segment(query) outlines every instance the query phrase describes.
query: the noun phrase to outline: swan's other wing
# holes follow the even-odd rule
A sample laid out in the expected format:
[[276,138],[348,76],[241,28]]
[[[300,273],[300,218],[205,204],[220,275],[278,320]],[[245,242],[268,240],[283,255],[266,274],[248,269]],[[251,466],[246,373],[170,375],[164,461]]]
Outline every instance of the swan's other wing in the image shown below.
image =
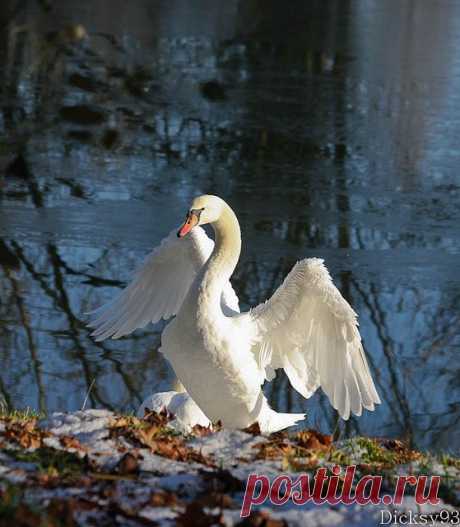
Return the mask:
[[266,373],[267,379],[272,376],[273,369],[283,368],[294,388],[307,399],[320,386],[343,419],[348,419],[351,412],[359,416],[364,408],[374,411],[374,403],[380,403],[366,360],[357,326],[357,315],[335,287],[322,259],[311,258],[302,260],[295,265],[282,284],[268,301],[251,310],[248,315],[255,324],[259,340],[253,349],[260,366]]
[[[129,285],[110,302],[91,313],[91,319],[88,325],[94,329],[92,335],[99,341],[109,337],[118,338],[146,325],[150,322],[155,323],[162,319],[170,318],[178,312],[198,271],[202,268],[212,252],[214,244],[202,228],[197,226],[186,237],[178,238],[174,230],[149,254]],[[229,282],[224,289],[222,296],[222,307],[230,311],[239,311],[237,298]]]

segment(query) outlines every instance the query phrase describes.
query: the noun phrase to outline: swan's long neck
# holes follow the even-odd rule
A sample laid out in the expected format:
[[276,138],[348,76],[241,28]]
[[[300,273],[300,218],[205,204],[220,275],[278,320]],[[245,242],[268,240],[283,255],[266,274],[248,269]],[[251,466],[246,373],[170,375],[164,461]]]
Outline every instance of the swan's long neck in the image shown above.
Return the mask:
[[229,206],[225,205],[218,220],[211,224],[214,230],[215,236],[215,246],[212,254],[206,265],[203,280],[203,284],[210,295],[209,300],[220,303],[222,289],[231,276],[238,262],[241,250],[241,233],[238,221],[235,214]]

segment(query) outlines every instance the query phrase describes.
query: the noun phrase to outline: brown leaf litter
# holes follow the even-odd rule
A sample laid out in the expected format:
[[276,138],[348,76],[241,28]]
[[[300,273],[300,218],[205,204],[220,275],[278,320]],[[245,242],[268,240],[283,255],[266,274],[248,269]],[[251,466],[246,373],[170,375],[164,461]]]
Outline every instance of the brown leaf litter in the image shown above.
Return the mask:
[[196,462],[210,467],[214,467],[214,463],[212,459],[201,454],[201,453],[186,445],[183,437],[176,434],[167,428],[167,423],[171,420],[172,416],[166,412],[157,413],[155,412],[149,412],[143,419],[122,417],[115,419],[111,426],[111,435],[115,437],[124,437],[137,446],[149,448],[153,454],[177,461],[186,462]]
[[279,520],[271,518],[269,514],[265,511],[255,511],[248,517],[236,524],[236,527],[288,527],[288,523],[284,520]]
[[13,420],[5,422],[5,430],[3,434],[5,440],[16,443],[21,447],[26,449],[31,448],[38,448],[44,445],[43,441],[46,437],[50,437],[52,434],[37,427],[37,420],[35,419],[24,421],[19,421]]
[[315,468],[318,464],[321,456],[330,451],[332,444],[332,436],[323,434],[314,430],[305,430],[289,436],[287,432],[280,432],[269,435],[268,441],[256,444],[253,448],[258,449],[255,458],[260,460],[277,459],[283,459],[284,468],[292,468],[296,470],[307,470]]
[[187,505],[184,511],[177,516],[176,521],[176,525],[179,527],[203,527],[224,526],[226,525],[223,518],[222,512],[220,511],[216,514],[205,511],[203,506],[195,500]]

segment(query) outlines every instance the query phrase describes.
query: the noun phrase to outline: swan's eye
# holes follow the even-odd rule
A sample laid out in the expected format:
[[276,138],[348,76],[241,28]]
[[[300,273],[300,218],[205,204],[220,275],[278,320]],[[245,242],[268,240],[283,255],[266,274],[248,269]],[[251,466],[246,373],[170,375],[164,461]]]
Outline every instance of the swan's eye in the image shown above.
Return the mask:
[[200,209],[191,209],[189,213],[195,215],[199,220],[201,215],[201,214],[204,209],[204,207]]

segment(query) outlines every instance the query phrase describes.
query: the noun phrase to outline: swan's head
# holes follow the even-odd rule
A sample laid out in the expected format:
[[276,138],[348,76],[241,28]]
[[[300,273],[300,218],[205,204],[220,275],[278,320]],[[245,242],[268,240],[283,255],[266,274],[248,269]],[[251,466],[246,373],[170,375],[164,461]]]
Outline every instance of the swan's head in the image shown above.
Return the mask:
[[185,221],[179,230],[177,234],[178,237],[183,237],[191,231],[196,225],[203,225],[216,222],[219,218],[226,203],[219,197],[211,195],[202,195],[194,199],[189,210],[188,210]]

